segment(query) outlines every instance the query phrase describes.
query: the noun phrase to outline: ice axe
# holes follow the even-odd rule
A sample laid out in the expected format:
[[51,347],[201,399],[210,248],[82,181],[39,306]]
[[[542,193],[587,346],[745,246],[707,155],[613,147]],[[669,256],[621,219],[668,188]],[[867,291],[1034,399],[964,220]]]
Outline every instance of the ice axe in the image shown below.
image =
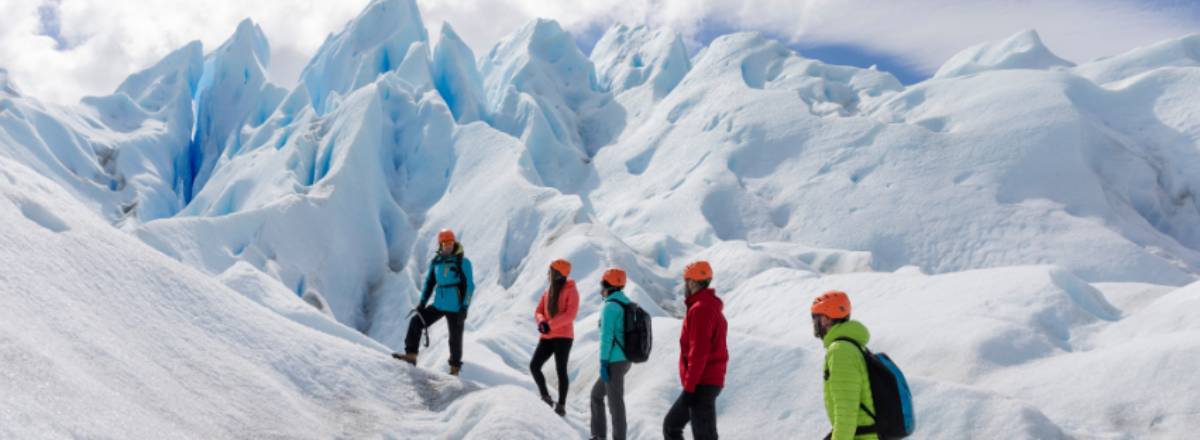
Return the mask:
[[428,331],[428,325],[421,313],[419,313],[417,308],[413,308],[409,313],[407,319],[411,319],[415,315],[421,323],[422,329],[424,336],[424,346],[429,348],[430,342]]

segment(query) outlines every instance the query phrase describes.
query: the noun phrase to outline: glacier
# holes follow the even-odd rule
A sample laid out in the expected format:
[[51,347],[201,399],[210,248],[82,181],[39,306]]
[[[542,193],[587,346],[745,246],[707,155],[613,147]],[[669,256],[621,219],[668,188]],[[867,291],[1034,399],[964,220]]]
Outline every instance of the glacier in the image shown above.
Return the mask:
[[[28,96],[0,69],[0,216],[5,217],[0,288],[8,303],[0,320],[0,355],[9,360],[0,437],[218,437],[563,438],[586,436],[587,390],[596,377],[599,274],[614,264],[630,272],[628,294],[655,316],[655,353],[627,377],[631,438],[655,438],[678,387],[674,372],[682,304],[679,273],[694,258],[712,261],[730,325],[729,383],[717,403],[722,434],[730,438],[821,436],[827,429],[820,393],[821,346],[811,336],[806,309],[814,296],[830,288],[848,291],[878,350],[888,352],[912,377],[922,438],[1173,438],[1200,429],[1200,407],[1182,391],[1200,386],[1191,369],[1200,359],[1197,283],[1200,270],[1200,88],[1200,34],[1076,64],[1056,56],[1032,29],[963,50],[926,81],[906,86],[888,72],[822,63],[758,33],[729,33],[693,54],[671,29],[615,24],[586,55],[558,22],[534,19],[477,57],[447,22],[433,42],[414,0],[375,0],[320,47],[292,90],[269,82],[270,46],[261,29],[248,18],[215,50],[191,42],[123,82],[113,93],[63,107]],[[418,369],[394,362],[439,229],[454,228],[475,266],[477,291],[466,329],[463,380],[444,376],[446,328],[433,326]],[[571,259],[581,295],[566,420],[540,408],[526,369],[537,335],[530,315],[545,284],[544,265],[556,258]]]

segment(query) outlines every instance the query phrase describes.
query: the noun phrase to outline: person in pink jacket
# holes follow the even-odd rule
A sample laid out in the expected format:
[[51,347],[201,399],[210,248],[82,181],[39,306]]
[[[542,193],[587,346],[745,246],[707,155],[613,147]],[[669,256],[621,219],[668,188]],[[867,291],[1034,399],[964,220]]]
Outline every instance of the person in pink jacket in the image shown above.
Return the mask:
[[[543,294],[535,311],[535,317],[541,337],[530,362],[530,371],[538,387],[543,401],[554,408],[558,415],[565,416],[565,402],[567,397],[569,381],[567,374],[567,366],[574,336],[573,323],[578,313],[579,299],[574,280],[568,279],[572,265],[562,258],[551,263],[548,275],[549,287]],[[551,399],[541,369],[552,354],[554,358],[558,380],[559,394],[557,404]]]

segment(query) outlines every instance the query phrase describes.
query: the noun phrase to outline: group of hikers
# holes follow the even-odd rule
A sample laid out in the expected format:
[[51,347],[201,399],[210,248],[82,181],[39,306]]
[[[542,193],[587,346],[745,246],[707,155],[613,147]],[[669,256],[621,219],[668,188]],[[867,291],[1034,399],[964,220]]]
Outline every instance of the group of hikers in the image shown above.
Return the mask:
[[[902,374],[885,354],[874,354],[865,348],[871,335],[862,323],[850,319],[851,305],[847,293],[832,290],[817,297],[811,307],[813,332],[826,348],[824,367],[824,401],[832,429],[826,440],[901,438],[910,434],[913,428],[911,398]],[[707,261],[697,261],[687,265],[683,272],[685,313],[680,334],[679,376],[682,390],[663,420],[663,437],[668,440],[683,439],[683,430],[689,423],[695,440],[718,439],[716,401],[724,385],[729,355],[726,343],[728,325],[723,313],[723,304],[712,287],[713,269]],[[606,414],[611,416],[612,439],[625,440],[627,428],[624,398],[625,377],[633,364],[647,360],[650,349],[650,317],[623,292],[628,276],[622,268],[608,268],[601,277],[600,295],[604,303],[600,313],[599,377],[590,390],[591,439],[606,439],[609,425]],[[456,376],[461,372],[463,330],[474,288],[471,266],[452,230],[442,230],[438,235],[438,252],[430,265],[422,294],[410,321],[403,354],[395,353],[393,357],[416,366],[422,332],[443,317],[447,318],[449,334],[449,373]],[[574,337],[574,324],[581,300],[574,280],[570,278],[572,264],[563,258],[549,263],[546,288],[533,314],[540,338],[528,367],[543,401],[564,418],[569,384],[567,366]],[[553,356],[558,380],[557,401],[550,395],[541,369]]]

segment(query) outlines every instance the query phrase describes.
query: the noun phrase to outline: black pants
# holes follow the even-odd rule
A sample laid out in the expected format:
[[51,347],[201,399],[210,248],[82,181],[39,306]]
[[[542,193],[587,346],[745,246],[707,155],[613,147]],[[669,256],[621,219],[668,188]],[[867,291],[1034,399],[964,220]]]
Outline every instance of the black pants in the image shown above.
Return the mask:
[[552,354],[555,359],[555,365],[558,381],[558,403],[565,403],[568,392],[569,381],[567,373],[567,366],[570,352],[574,339],[566,338],[554,338],[552,339],[541,339],[536,347],[529,367],[532,376],[535,381],[542,396],[549,396],[544,375],[541,370]]
[[698,385],[695,391],[692,405],[685,404],[682,393],[676,400],[664,419],[663,428],[664,438],[668,440],[683,440],[683,428],[690,422],[692,426],[692,432],[695,440],[718,440],[715,401],[722,389],[721,387],[705,385]]
[[461,368],[462,362],[462,339],[466,317],[466,313],[452,313],[444,312],[433,307],[424,307],[410,322],[405,341],[405,348],[406,354],[419,354],[419,346],[422,333],[426,326],[431,326],[444,316],[447,320],[449,335],[449,346],[450,352],[449,365]]
[[590,430],[592,438],[605,439],[607,430],[607,421],[605,415],[605,400],[612,419],[613,440],[625,440],[627,431],[626,409],[624,399],[624,379],[631,366],[629,361],[621,361],[609,364],[609,382],[604,382],[602,378],[597,378],[590,395]]

